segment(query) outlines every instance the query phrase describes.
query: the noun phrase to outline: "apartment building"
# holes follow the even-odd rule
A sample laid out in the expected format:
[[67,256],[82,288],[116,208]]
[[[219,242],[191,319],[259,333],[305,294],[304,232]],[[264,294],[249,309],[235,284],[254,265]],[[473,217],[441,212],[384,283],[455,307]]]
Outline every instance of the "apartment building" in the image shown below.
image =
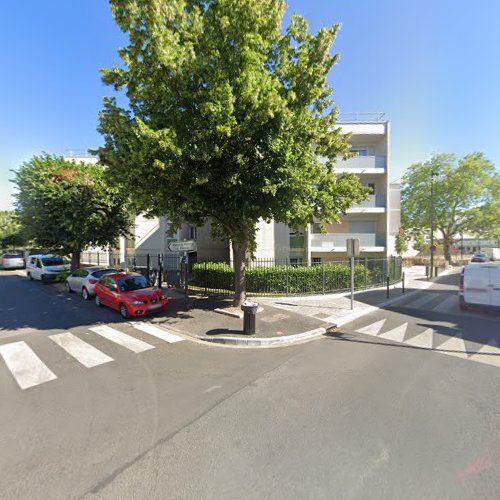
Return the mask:
[[[337,162],[335,168],[336,173],[350,172],[357,175],[363,185],[371,189],[371,194],[369,199],[351,207],[337,224],[325,224],[318,220],[296,231],[291,230],[286,224],[260,222],[258,226],[256,258],[271,258],[279,261],[288,260],[293,263],[315,263],[332,261],[346,258],[346,240],[350,238],[359,238],[361,255],[369,257],[382,257],[394,255],[395,238],[400,226],[400,184],[390,182],[391,175],[390,162],[390,124],[382,113],[349,113],[340,116],[339,125],[344,133],[350,133],[351,151],[358,153],[355,157]],[[321,225],[326,232],[321,231]]]
[[[339,125],[344,133],[350,133],[351,149],[358,155],[347,160],[338,160],[335,167],[337,173],[347,172],[356,174],[362,183],[372,191],[369,199],[350,208],[337,224],[326,224],[316,221],[295,231],[283,223],[259,221],[257,230],[255,258],[260,259],[272,259],[279,262],[302,263],[315,263],[346,259],[346,239],[359,238],[361,255],[369,257],[385,257],[395,254],[394,244],[400,225],[400,185],[391,182],[390,153],[390,122],[386,120],[383,113],[348,113],[339,116]],[[127,240],[121,239],[119,249],[122,261],[134,254],[169,254],[168,244],[173,241],[196,240],[198,250],[190,256],[190,260],[231,260],[230,241],[214,241],[210,235],[210,225],[196,227],[186,224],[172,236],[168,236],[169,222],[165,217],[149,218],[138,215],[132,230],[133,238]],[[82,157],[74,156],[69,158],[80,162]],[[321,224],[327,233],[320,231]]]

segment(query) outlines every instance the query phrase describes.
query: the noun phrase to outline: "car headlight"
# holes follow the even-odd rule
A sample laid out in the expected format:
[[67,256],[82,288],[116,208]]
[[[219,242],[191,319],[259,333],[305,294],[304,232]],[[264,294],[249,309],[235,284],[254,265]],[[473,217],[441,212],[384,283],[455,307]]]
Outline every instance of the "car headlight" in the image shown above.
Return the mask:
[[145,301],[137,300],[135,301],[133,301],[132,304],[135,305],[143,305],[147,303]]

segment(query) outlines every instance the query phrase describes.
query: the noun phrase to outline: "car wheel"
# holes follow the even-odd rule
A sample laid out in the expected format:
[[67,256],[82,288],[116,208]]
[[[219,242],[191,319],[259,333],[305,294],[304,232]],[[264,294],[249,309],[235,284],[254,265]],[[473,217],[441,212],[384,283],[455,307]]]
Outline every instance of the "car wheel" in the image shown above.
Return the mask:
[[68,282],[67,283],[66,281],[65,286],[67,293],[72,293],[72,290]]
[[95,302],[96,306],[100,307],[102,304],[98,295],[96,295],[95,298]]
[[82,296],[85,301],[90,300],[90,295],[88,291],[84,286],[82,289]]
[[125,304],[120,304],[120,312],[123,318],[127,319],[130,316],[127,308]]

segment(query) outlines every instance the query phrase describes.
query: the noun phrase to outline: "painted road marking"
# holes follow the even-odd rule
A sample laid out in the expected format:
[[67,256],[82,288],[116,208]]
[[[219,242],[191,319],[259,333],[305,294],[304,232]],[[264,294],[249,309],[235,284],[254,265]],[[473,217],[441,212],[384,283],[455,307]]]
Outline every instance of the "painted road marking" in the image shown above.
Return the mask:
[[429,302],[438,296],[440,294],[429,292],[423,292],[421,297],[416,300],[411,302],[407,304],[405,304],[405,307],[414,308],[414,309],[419,308],[428,302]]
[[386,319],[382,319],[363,328],[356,330],[356,332],[376,336],[381,330],[386,321]]
[[0,354],[17,383],[22,390],[56,379],[57,377],[40,359],[24,341],[20,341],[0,346]]
[[405,336],[408,325],[408,323],[404,323],[404,324],[380,335],[378,336],[385,339],[393,340],[399,342],[403,342],[403,340]]
[[169,343],[173,343],[183,341],[184,338],[170,333],[151,324],[137,321],[139,322],[130,322],[129,324],[135,328],[143,332],[156,337]]
[[114,360],[113,359],[69,332],[50,336],[48,337],[52,340],[67,352],[71,356],[86,367],[89,368],[94,367]]
[[432,328],[428,328],[423,332],[416,336],[409,339],[404,342],[407,344],[417,347],[429,349],[432,349],[433,341],[433,335],[434,331]]
[[441,352],[445,354],[462,358],[468,358],[467,354],[464,340],[460,335],[455,337],[451,337],[438,347],[433,350]]
[[476,361],[494,366],[500,367],[500,350],[491,340],[491,342],[483,346],[477,353],[470,357],[471,360]]
[[458,304],[458,296],[454,295],[451,295],[444,300],[435,307],[431,309],[432,311],[437,312],[447,312],[452,310],[456,308]]
[[154,349],[154,346],[133,337],[110,327],[105,325],[90,328],[90,330],[97,334],[134,352],[138,353]]

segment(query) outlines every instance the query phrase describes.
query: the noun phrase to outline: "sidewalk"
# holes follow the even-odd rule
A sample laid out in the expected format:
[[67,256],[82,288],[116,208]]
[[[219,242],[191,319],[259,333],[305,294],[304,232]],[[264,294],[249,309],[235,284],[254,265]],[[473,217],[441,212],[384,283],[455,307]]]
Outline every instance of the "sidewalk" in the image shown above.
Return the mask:
[[[402,284],[391,286],[388,300],[386,287],[356,292],[354,298],[354,309],[351,310],[350,297],[349,293],[302,297],[254,298],[263,309],[256,317],[256,335],[248,336],[243,334],[243,320],[214,312],[214,308],[223,308],[232,304],[230,299],[201,296],[190,296],[188,300],[179,292],[174,290],[167,291],[172,300],[167,314],[151,318],[152,322],[159,324],[173,331],[201,341],[237,346],[256,347],[287,345],[304,342],[323,335],[326,331],[343,325],[390,303],[405,297],[414,291],[428,288],[433,282],[425,278],[425,267],[419,266],[405,270],[405,294],[402,293]],[[452,270],[442,272],[441,276],[454,271]]]

